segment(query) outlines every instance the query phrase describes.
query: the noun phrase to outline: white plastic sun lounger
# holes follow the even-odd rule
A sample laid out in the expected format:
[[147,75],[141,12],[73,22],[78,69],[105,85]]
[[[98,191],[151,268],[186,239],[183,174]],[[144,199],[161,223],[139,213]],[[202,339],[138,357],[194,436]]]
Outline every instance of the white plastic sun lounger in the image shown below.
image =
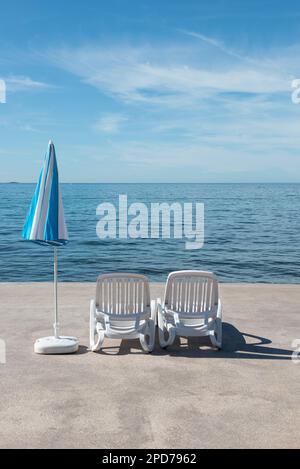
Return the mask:
[[143,351],[150,352],[154,349],[156,314],[156,306],[155,301],[150,302],[150,290],[148,278],[146,276],[128,273],[117,273],[101,275],[97,278],[96,296],[95,300],[91,300],[90,307],[90,350],[95,351],[100,350],[105,337],[116,339],[134,339],[139,338]]
[[176,336],[209,336],[213,347],[222,348],[222,308],[218,293],[218,281],[214,274],[210,272],[198,271],[177,271],[169,274],[166,285],[164,303],[158,298],[158,317],[159,339],[160,345],[164,348],[173,343]]

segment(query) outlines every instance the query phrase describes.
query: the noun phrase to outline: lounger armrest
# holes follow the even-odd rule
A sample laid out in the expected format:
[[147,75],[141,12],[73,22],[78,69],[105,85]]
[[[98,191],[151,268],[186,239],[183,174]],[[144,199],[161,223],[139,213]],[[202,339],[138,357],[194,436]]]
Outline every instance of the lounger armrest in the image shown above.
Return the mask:
[[173,312],[173,316],[175,324],[175,327],[180,327],[181,323],[180,322],[180,318],[178,313],[177,312]]
[[217,317],[218,318],[222,320],[222,312],[223,310],[221,301],[219,298],[218,302]]
[[96,311],[96,307],[95,300],[93,299],[91,300],[90,301],[90,316],[91,314],[95,315]]
[[151,300],[151,317],[153,321],[154,319],[154,321],[156,325],[157,309],[156,300]]
[[165,311],[162,305],[161,298],[157,298],[156,302],[157,308],[157,313],[159,313],[163,315],[165,315]]
[[96,323],[96,308],[95,301],[93,298],[90,302],[90,349],[92,350],[95,344]]

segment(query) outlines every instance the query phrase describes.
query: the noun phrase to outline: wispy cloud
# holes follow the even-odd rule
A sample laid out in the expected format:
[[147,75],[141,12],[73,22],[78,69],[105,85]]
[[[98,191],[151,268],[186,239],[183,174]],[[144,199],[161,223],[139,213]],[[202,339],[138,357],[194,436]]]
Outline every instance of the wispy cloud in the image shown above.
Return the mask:
[[276,67],[266,67],[266,60],[252,60],[230,50],[220,42],[202,35],[197,34],[205,43],[213,45],[228,55],[227,59],[216,63],[213,67],[197,57],[197,48],[194,44],[186,54],[186,48],[179,48],[168,46],[161,48],[140,47],[136,48],[121,46],[107,47],[97,46],[85,47],[74,49],[64,48],[49,54],[50,59],[58,66],[75,74],[85,83],[89,84],[102,92],[126,103],[132,102],[166,106],[170,107],[195,106],[208,97],[217,97],[221,94],[232,93],[269,94],[287,92],[290,87],[287,70]]
[[132,168],[133,174],[154,175],[153,168],[160,168],[155,177],[159,181],[161,177],[165,180],[171,181],[173,175],[177,173],[177,178],[184,180],[187,174],[190,180],[199,181],[233,181],[237,180],[250,181],[277,181],[283,179],[291,181],[295,180],[295,170],[300,170],[300,162],[293,153],[288,153],[280,147],[274,154],[274,147],[269,145],[267,140],[263,145],[246,145],[242,147],[232,141],[225,142],[222,138],[214,141],[182,142],[163,142],[158,143],[152,140],[136,141],[128,141],[126,145],[119,143],[112,145],[110,151],[112,159],[117,159],[120,167]]
[[11,92],[31,90],[41,90],[54,87],[53,86],[53,85],[39,81],[34,80],[31,78],[27,76],[9,76],[5,78],[4,77],[7,88],[7,90]]
[[20,126],[20,130],[21,130],[25,132],[40,132],[40,130],[39,130],[33,126],[29,124],[25,124]]
[[232,57],[243,61],[247,61],[251,63],[252,63],[256,62],[244,55],[242,55],[235,51],[227,47],[223,42],[219,40],[205,35],[197,32],[182,30],[178,30],[184,34],[194,38],[199,39],[207,44],[216,48],[228,55]]
[[127,121],[126,117],[120,114],[108,114],[101,117],[94,123],[93,128],[96,131],[100,133],[109,134],[115,134],[119,132],[120,132],[122,124]]
[[[198,33],[184,32],[187,36],[180,44],[131,46],[122,44],[116,45],[92,45],[81,47],[66,47],[46,52],[44,56],[49,63],[78,77],[78,81],[111,98],[103,100],[107,108],[102,107],[102,113],[90,124],[92,148],[85,149],[75,148],[79,164],[86,156],[96,165],[106,161],[118,172],[121,181],[123,177],[123,168],[132,168],[126,178],[130,178],[132,173],[142,175],[156,173],[154,169],[159,166],[161,173],[158,178],[171,181],[172,174],[196,180],[213,180],[216,174],[219,180],[230,180],[230,174],[236,174],[236,179],[253,180],[272,180],[268,176],[269,167],[275,179],[280,180],[280,170],[287,181],[292,179],[296,168],[300,169],[296,159],[300,141],[297,123],[300,108],[292,104],[290,98],[292,77],[296,72],[295,59],[299,47],[261,52],[256,56],[233,50],[221,41]],[[99,146],[99,138],[96,134],[104,135]],[[95,174],[91,171],[87,178],[92,179]],[[110,177],[108,168],[105,177]]]

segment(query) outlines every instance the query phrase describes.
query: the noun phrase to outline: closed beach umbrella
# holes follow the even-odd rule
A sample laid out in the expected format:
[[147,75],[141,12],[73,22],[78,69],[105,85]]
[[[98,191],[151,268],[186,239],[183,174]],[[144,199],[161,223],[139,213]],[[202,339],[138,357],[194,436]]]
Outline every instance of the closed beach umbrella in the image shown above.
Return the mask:
[[58,247],[65,245],[68,241],[68,233],[64,215],[62,201],[59,184],[59,178],[54,145],[50,140],[44,163],[25,223],[22,234],[23,239],[47,246],[53,247],[54,253],[54,311],[55,315],[54,324],[54,336],[38,339],[35,343],[35,352],[40,353],[71,353],[77,351],[78,347],[78,341],[75,337],[60,336],[58,330],[59,325],[58,320],[57,284],[58,270]]

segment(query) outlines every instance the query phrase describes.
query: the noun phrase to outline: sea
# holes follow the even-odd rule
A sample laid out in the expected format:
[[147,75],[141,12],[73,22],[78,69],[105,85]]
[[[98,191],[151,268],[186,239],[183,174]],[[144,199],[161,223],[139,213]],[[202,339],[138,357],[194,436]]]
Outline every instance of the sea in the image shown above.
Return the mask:
[[[110,272],[133,272],[145,274],[153,281],[165,281],[169,272],[176,270],[196,269],[213,271],[221,282],[300,283],[300,184],[252,183],[215,183],[176,183],[96,184],[62,183],[61,188],[66,219],[70,240],[66,246],[59,248],[59,280],[67,282],[94,282],[99,274]],[[204,241],[202,249],[186,250],[185,239],[165,239],[161,236],[157,238],[99,239],[95,230],[100,218],[96,211],[99,204],[106,202],[112,204],[117,208],[120,195],[127,195],[129,205],[136,202],[145,204],[150,210],[150,203],[204,203]],[[0,282],[11,282],[51,281],[53,277],[53,248],[21,240],[21,234],[24,222],[35,188],[35,184],[12,183],[8,184],[2,183],[0,189]]]

